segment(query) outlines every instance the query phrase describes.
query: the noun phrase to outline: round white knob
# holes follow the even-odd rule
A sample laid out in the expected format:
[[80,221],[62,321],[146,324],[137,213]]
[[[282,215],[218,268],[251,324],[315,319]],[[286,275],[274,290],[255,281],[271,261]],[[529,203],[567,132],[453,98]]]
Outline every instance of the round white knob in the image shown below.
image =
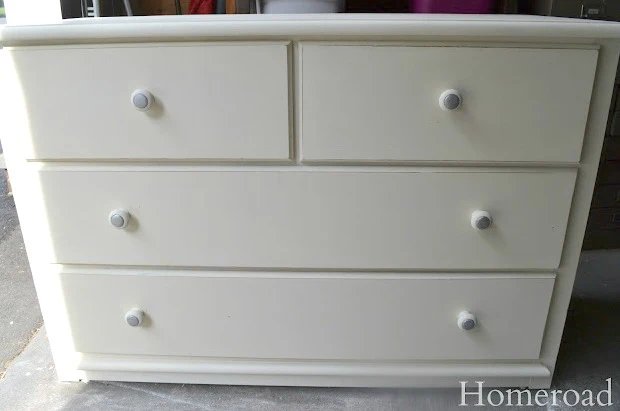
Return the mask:
[[130,309],[125,315],[125,320],[128,325],[132,327],[138,327],[142,325],[143,321],[144,313],[142,310],[138,309]]
[[487,229],[491,226],[493,221],[489,212],[478,210],[472,213],[471,220],[471,226],[476,229],[483,230]]
[[111,225],[118,229],[122,229],[126,228],[129,223],[130,217],[131,217],[129,212],[123,209],[114,209],[109,215],[109,221]]
[[462,103],[462,99],[461,95],[458,90],[453,89],[449,89],[444,91],[439,98],[439,104],[442,110],[450,111],[451,110],[455,110],[460,107]]
[[131,102],[134,107],[138,110],[143,111],[149,110],[152,105],[154,101],[154,96],[148,90],[142,89],[137,89],[132,93],[131,98]]
[[468,311],[464,311],[458,314],[457,324],[460,329],[467,331],[474,329],[477,325],[477,321],[476,316],[472,313]]

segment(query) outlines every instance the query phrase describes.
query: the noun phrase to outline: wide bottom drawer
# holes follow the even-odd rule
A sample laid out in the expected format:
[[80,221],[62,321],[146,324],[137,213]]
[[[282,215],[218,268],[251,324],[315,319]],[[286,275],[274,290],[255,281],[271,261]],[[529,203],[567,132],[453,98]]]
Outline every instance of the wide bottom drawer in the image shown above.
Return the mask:
[[[75,350],[87,353],[220,357],[233,358],[377,360],[519,360],[538,359],[555,277],[550,274],[513,275],[427,274],[221,273],[180,273],[176,275],[60,274]],[[130,310],[140,310],[145,313],[139,326],[129,326],[125,316]],[[475,319],[475,328],[468,330],[473,322],[457,324],[462,312],[469,312]]]

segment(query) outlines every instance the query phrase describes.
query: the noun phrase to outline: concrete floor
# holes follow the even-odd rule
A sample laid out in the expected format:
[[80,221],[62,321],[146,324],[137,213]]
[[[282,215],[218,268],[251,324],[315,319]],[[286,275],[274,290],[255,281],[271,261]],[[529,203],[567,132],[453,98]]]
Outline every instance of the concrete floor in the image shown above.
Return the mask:
[[[42,323],[30,275],[12,199],[6,196],[6,183],[0,181],[0,312],[0,364],[10,364],[0,383],[0,410],[165,410],[394,410],[446,411],[468,409],[458,406],[460,395],[459,389],[353,389],[329,388],[251,387],[134,383],[102,382],[78,383],[61,383],[57,381],[44,328],[37,332],[32,340],[27,344],[32,334]],[[613,377],[613,406],[588,409],[620,410],[620,250],[587,252],[583,253],[554,381],[555,389],[603,390],[605,378]],[[582,410],[586,408],[488,407],[495,410],[510,409]],[[474,407],[478,411],[487,407]]]
[[31,277],[30,271],[12,196],[7,195],[7,187],[4,171],[0,169],[0,378],[11,360],[17,356],[24,348],[37,329],[41,327],[43,323]]

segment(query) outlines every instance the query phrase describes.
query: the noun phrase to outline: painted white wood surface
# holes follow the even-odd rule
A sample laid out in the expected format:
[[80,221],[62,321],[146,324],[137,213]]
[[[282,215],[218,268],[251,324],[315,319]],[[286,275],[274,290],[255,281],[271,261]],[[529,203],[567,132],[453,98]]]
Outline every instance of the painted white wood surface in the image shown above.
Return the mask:
[[[220,171],[188,172],[41,171],[40,181],[53,247],[49,262],[83,264],[145,265],[221,267],[376,269],[552,269],[558,268],[576,172],[560,170],[509,172],[432,172],[418,173],[396,172],[306,172],[284,168],[266,172]],[[471,213],[478,209],[489,211],[495,222],[490,229],[482,231],[471,228]],[[117,230],[108,221],[109,212],[119,208],[128,210],[133,216],[126,230]]]
[[[494,161],[579,162],[598,54],[597,50],[505,48],[371,46],[355,45],[329,45],[301,43],[302,77],[302,156],[306,160]],[[461,93],[463,102],[456,111],[444,111],[439,106],[438,100],[443,90],[456,89]]]
[[[38,46],[5,50],[37,52],[42,44],[78,49],[100,47],[136,47],[136,41],[149,48],[158,40],[171,48],[208,41],[227,41],[229,45],[249,46],[251,41],[260,41],[260,46],[292,43],[287,54],[290,72],[295,74],[289,79],[296,104],[301,102],[301,55],[299,41],[324,41],[330,43],[428,47],[497,47],[497,48],[545,49],[598,49],[598,60],[580,164],[563,164],[559,169],[530,168],[526,162],[493,164],[498,167],[478,167],[489,162],[473,162],[470,167],[457,167],[459,162],[440,160],[424,166],[378,167],[376,164],[365,166],[310,166],[291,163],[288,167],[239,164],[237,166],[190,165],[184,162],[197,159],[181,157],[170,159],[162,166],[158,160],[129,164],[130,158],[110,158],[113,161],[123,160],[128,164],[119,166],[94,162],[88,158],[69,159],[61,164],[25,162],[24,141],[30,141],[29,106],[19,86],[21,81],[12,81],[16,66],[5,65],[8,80],[1,94],[4,125],[20,132],[2,137],[32,269],[60,380],[105,380],[277,385],[377,386],[455,386],[462,375],[484,378],[488,386],[526,386],[542,388],[550,386],[569,302],[589,208],[620,51],[620,24],[607,22],[549,19],[535,16],[349,15],[325,16],[177,16],[64,22],[52,25],[0,27],[0,44],[4,46]],[[176,194],[190,192],[189,184],[168,196],[166,182],[175,182],[184,172],[253,173],[270,172],[288,182],[289,174],[351,174],[387,175],[386,171],[413,176],[418,171],[455,174],[483,173],[462,183],[462,189],[478,189],[480,175],[506,172],[566,173],[573,176],[568,183],[563,178],[550,183],[545,192],[538,186],[536,196],[520,195],[533,187],[519,182],[511,192],[514,208],[531,207],[527,217],[521,216],[522,238],[527,238],[540,252],[547,251],[546,264],[553,260],[556,236],[549,242],[542,241],[540,224],[536,225],[529,218],[560,204],[560,214],[571,207],[564,241],[553,265],[558,271],[539,359],[503,363],[501,360],[475,360],[467,363],[431,361],[268,360],[76,353],[72,347],[73,332],[63,298],[61,276],[54,273],[61,266],[63,271],[81,275],[87,270],[114,271],[121,280],[125,273],[186,277],[198,273],[216,274],[195,269],[132,268],[111,266],[117,261],[101,258],[103,266],[96,268],[81,265],[49,265],[48,262],[56,260],[57,250],[67,251],[72,242],[77,249],[98,246],[92,237],[103,234],[108,206],[96,210],[84,197],[101,202],[102,192],[115,194],[114,206],[126,198],[125,190],[129,190],[117,177],[139,174],[164,176],[162,184],[151,183],[154,177],[145,178],[149,186],[134,191],[141,205],[159,203],[157,210],[141,207],[137,215],[148,209],[149,219],[160,221],[159,211],[188,209],[190,215],[198,215],[197,206]],[[166,246],[175,257],[185,257],[179,244],[193,244],[180,230],[172,233],[179,239],[172,247],[164,244],[164,253],[154,256],[146,252],[145,237],[140,238],[143,253],[134,253],[136,244],[126,240],[114,242],[105,236],[103,247],[114,247],[114,255],[130,256],[150,265],[169,261]],[[94,175],[86,170],[104,172],[113,180],[101,184],[98,178],[77,178],[70,189],[68,181],[62,190],[68,196],[55,205],[57,197],[48,195],[51,186],[47,187],[37,170],[66,170],[69,173]],[[382,281],[397,274],[373,273],[355,274],[350,268],[343,273],[326,272],[325,277],[376,275]],[[350,221],[379,205],[359,207],[357,202],[346,214]],[[437,224],[428,223],[416,236],[434,235]],[[70,228],[69,237],[55,227],[50,238],[50,221]],[[291,233],[310,224],[298,217],[290,227]],[[511,255],[525,266],[524,260],[537,265],[540,259],[530,260],[529,254]],[[344,192],[335,197],[341,199],[346,196],[339,180],[324,187]],[[441,210],[456,211],[457,206],[436,203],[435,217]],[[493,247],[508,247],[503,228]],[[305,266],[283,272],[310,277]],[[564,195],[563,187],[570,187],[577,173],[574,196]],[[422,267],[407,268],[397,275],[409,278],[410,271],[424,271]],[[412,194],[401,188],[399,200],[412,201]],[[125,239],[145,231],[115,232]],[[301,105],[293,106],[293,101],[288,101],[298,121]],[[360,198],[361,184],[354,186],[352,199]],[[393,184],[381,184],[381,189],[393,194]],[[256,266],[247,272],[254,276],[261,274]],[[158,228],[175,227],[168,219]],[[434,260],[453,259],[445,252]],[[463,276],[483,276],[475,269]],[[89,225],[97,213],[99,227]],[[498,191],[507,203],[507,188]],[[50,136],[62,145],[63,135]],[[109,190],[112,185],[124,186],[121,191]],[[323,205],[306,193],[304,199]],[[453,186],[440,184],[437,193]],[[363,227],[378,223],[364,219]],[[475,243],[461,242],[460,247],[471,247]],[[500,277],[513,275],[502,269]],[[230,212],[243,212],[241,205]],[[552,217],[565,224],[555,212]],[[371,183],[371,191],[381,192]],[[455,266],[455,271],[470,269]],[[225,273],[236,267],[226,266]],[[439,221],[444,224],[445,212]]]
[[[138,276],[77,274],[63,275],[61,281],[76,351],[83,352],[147,355],[196,356],[234,358],[377,360],[521,360],[538,358],[554,281],[552,275],[494,276],[456,275],[397,278],[305,278],[303,274],[285,274],[281,278],[223,277],[169,277],[144,273]],[[474,330],[464,331],[457,327],[457,315],[464,310],[475,312],[479,323]],[[146,312],[144,326],[131,328],[124,321],[125,311],[139,307]]]
[[[288,44],[282,43],[258,44],[161,45],[124,47],[104,46],[10,51],[11,62],[17,71],[28,119],[15,133],[24,145],[24,157],[30,159],[272,159],[281,160],[289,158]],[[155,104],[146,112],[136,110],[131,103],[132,92],[137,89],[148,89],[155,97]]]
[[156,41],[255,40],[291,39],[300,40],[350,40],[354,39],[366,41],[402,40],[415,41],[452,41],[461,43],[471,41],[494,41],[507,45],[520,41],[547,44],[600,44],[608,40],[615,42],[620,36],[620,25],[607,21],[519,15],[451,15],[427,14],[357,14],[266,15],[218,15],[113,17],[102,19],[79,19],[65,20],[57,24],[29,26],[0,26],[0,44],[4,46],[27,46],[49,44],[87,44],[152,42]]
[[331,361],[269,359],[265,360],[247,359],[249,360],[215,358],[85,354],[80,354],[77,367],[85,379],[97,380],[159,382],[171,382],[201,384],[300,386],[352,387],[454,387],[459,384],[454,381],[466,379],[472,381],[483,378],[486,386],[495,387],[518,386],[534,386],[551,377],[549,370],[538,362],[464,362],[394,361],[385,362],[369,361]]

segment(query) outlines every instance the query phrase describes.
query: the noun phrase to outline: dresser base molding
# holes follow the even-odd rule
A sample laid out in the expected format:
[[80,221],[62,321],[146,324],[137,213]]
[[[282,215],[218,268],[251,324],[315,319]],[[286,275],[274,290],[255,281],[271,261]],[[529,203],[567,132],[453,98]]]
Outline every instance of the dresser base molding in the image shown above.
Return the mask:
[[82,354],[77,361],[75,376],[67,376],[66,380],[105,380],[216,384],[296,386],[363,387],[457,387],[461,381],[485,380],[485,386],[526,386],[532,388],[547,388],[551,380],[551,374],[548,368],[537,362],[515,363],[395,362],[365,362],[349,361],[345,362],[235,359],[218,359],[166,357],[140,357],[117,355]]

